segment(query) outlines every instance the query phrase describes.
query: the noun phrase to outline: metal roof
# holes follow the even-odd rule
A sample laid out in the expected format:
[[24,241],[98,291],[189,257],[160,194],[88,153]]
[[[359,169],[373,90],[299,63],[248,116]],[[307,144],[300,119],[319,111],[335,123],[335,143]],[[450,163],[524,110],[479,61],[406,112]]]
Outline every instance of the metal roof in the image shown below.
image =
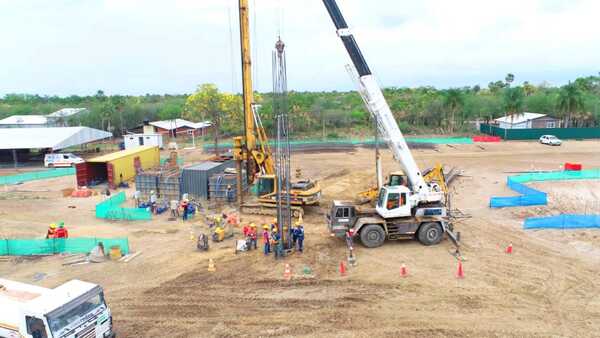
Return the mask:
[[154,148],[158,149],[158,146],[141,146],[135,148],[119,151],[104,155],[87,160],[87,162],[108,162],[127,156],[135,154]]
[[518,124],[531,120],[533,120],[538,118],[547,116],[546,114],[542,114],[525,112],[524,113],[511,115],[495,119],[495,121],[500,122],[511,124]]
[[86,109],[88,108],[64,108],[48,115],[46,116],[51,117],[67,117],[75,115],[88,110]]
[[204,162],[187,167],[184,168],[184,170],[193,170],[204,171],[209,170],[215,167],[217,167],[223,164],[224,163],[220,162],[207,161],[205,162]]
[[187,127],[195,129],[210,127],[212,124],[211,122],[207,121],[196,123],[181,119],[175,119],[171,120],[167,120],[150,122],[149,124],[156,127],[167,130],[172,130],[183,127]]
[[1,120],[0,121],[0,125],[44,125],[48,123],[47,117],[42,115],[14,115]]
[[49,127],[39,128],[4,128],[0,129],[0,149],[36,149],[49,148],[56,150],[92,142],[112,137],[112,133],[87,127]]

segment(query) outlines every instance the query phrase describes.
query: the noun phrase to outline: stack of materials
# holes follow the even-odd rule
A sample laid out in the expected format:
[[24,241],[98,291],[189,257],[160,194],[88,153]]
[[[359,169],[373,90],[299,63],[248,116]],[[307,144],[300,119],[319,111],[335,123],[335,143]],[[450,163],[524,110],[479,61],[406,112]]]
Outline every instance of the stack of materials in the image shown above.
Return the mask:
[[93,191],[92,190],[87,188],[88,187],[83,187],[76,189],[71,193],[71,197],[87,198],[93,195]]
[[141,173],[136,176],[136,190],[140,191],[142,200],[148,200],[152,192],[157,193],[158,198],[165,201],[175,200],[179,200],[181,195],[180,180],[181,175],[178,168],[162,168],[156,171],[148,171]]
[[213,175],[218,174],[222,174],[226,169],[235,167],[235,162],[231,160],[221,162],[207,161],[182,169],[182,192],[193,198],[205,200],[209,199],[209,178]]

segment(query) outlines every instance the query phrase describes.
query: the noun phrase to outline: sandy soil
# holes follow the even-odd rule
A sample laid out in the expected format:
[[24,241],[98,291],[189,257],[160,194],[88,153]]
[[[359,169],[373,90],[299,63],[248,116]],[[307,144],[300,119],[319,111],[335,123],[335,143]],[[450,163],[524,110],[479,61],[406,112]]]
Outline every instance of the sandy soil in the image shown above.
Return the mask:
[[[325,200],[321,207],[309,211],[305,220],[307,230],[306,251],[278,262],[257,252],[234,255],[233,240],[211,245],[211,251],[204,253],[196,252],[189,233],[205,229],[201,216],[189,223],[168,221],[165,215],[148,222],[104,222],[93,217],[93,209],[100,196],[83,199],[63,198],[59,190],[75,185],[73,176],[7,187],[0,195],[1,237],[42,237],[49,222],[64,219],[72,236],[128,236],[133,249],[144,253],[127,264],[112,262],[65,267],[61,256],[29,260],[13,258],[0,264],[0,276],[52,287],[74,277],[102,284],[114,316],[115,327],[120,337],[253,337],[257,336],[348,337],[558,337],[563,336],[592,337],[600,333],[600,281],[596,280],[600,269],[600,232],[593,230],[521,230],[524,217],[562,212],[591,212],[599,199],[599,182],[584,181],[535,183],[531,185],[549,193],[550,204],[543,207],[488,209],[489,197],[515,195],[505,184],[507,173],[534,169],[553,170],[565,162],[580,162],[587,168],[600,168],[600,141],[568,141],[561,147],[546,147],[533,142],[510,142],[498,144],[441,146],[436,150],[415,150],[418,164],[424,168],[439,162],[464,169],[464,176],[453,185],[453,207],[471,216],[455,225],[462,234],[465,278],[461,280],[454,278],[458,261],[448,253],[454,248],[447,239],[437,246],[425,247],[414,241],[391,242],[378,249],[367,249],[357,245],[358,266],[350,269],[347,277],[340,276],[336,268],[345,257],[345,244],[328,235],[322,218],[332,199],[350,199],[374,182],[374,152],[364,149],[353,153],[303,154],[293,156],[293,167],[321,181]],[[291,264],[295,277],[289,282],[283,279],[284,263]],[[397,168],[387,153],[384,160],[384,173]],[[208,258],[215,258],[217,273],[207,273]],[[402,279],[398,273],[402,263],[406,264],[410,276]],[[186,161],[204,158],[202,154],[187,152]],[[504,249],[511,242],[515,248],[512,255],[505,254]],[[45,279],[34,283],[35,273],[46,273]],[[302,272],[308,266],[314,273],[306,278]],[[244,221],[263,221],[249,216]]]

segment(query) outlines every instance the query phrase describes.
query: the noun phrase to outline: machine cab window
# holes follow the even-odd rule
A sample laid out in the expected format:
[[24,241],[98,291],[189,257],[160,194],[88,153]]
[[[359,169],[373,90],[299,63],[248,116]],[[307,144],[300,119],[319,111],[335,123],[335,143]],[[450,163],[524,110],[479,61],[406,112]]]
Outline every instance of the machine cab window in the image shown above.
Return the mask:
[[402,175],[397,175],[393,174],[395,175],[391,175],[389,179],[389,185],[392,186],[401,186],[399,185],[407,186],[407,181],[406,176]]
[[406,203],[406,193],[389,193],[388,195],[386,207],[389,210],[395,209],[405,205]]
[[26,318],[27,330],[28,334],[29,334],[34,338],[46,338],[48,337],[46,332],[45,325],[42,319],[41,319],[34,317],[27,316]]
[[342,208],[337,209],[335,218],[346,218],[351,217],[350,207],[344,207]]

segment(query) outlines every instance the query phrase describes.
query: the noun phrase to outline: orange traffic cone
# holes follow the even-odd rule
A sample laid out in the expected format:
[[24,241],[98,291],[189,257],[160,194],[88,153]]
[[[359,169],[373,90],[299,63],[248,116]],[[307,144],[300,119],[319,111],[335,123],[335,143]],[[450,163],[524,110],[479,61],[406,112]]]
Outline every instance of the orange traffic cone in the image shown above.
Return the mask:
[[464,278],[464,273],[462,263],[463,262],[459,261],[458,265],[457,274],[456,272],[456,277],[460,279]]
[[512,254],[513,250],[513,247],[511,242],[507,248],[506,247],[505,253],[508,254]]
[[346,276],[346,267],[344,261],[341,261],[340,264],[339,268],[340,274],[342,277]]
[[406,277],[408,276],[408,272],[406,267],[404,263],[401,266],[400,272],[400,276],[402,277]]
[[215,272],[216,270],[216,269],[213,259],[211,259],[213,258],[209,259],[208,268],[208,272]]
[[285,264],[284,275],[284,279],[289,281],[290,279],[291,281],[291,269],[289,264]]

